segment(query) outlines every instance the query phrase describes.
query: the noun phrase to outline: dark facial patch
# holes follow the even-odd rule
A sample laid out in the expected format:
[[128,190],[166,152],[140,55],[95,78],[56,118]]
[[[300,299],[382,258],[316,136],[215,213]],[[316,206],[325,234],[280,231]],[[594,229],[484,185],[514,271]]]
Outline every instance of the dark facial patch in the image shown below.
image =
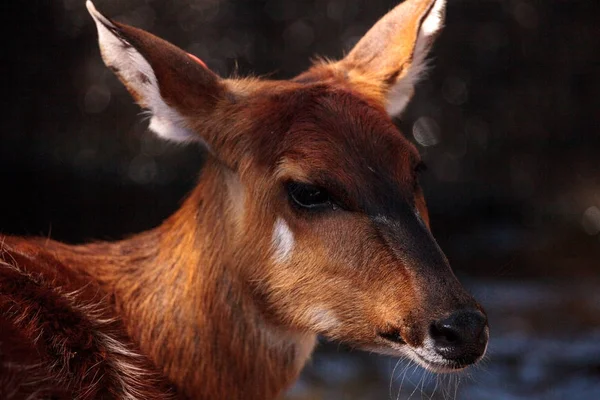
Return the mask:
[[138,75],[139,78],[142,84],[150,84],[151,82],[150,78],[145,74],[140,72]]
[[444,254],[433,237],[431,233],[412,207],[407,204],[399,203],[392,214],[371,216],[372,223],[389,249],[404,267],[413,277],[423,289],[423,300],[427,303],[428,315],[439,316],[444,315],[447,311],[459,307],[472,306],[476,304],[473,299],[463,288],[454,275]]

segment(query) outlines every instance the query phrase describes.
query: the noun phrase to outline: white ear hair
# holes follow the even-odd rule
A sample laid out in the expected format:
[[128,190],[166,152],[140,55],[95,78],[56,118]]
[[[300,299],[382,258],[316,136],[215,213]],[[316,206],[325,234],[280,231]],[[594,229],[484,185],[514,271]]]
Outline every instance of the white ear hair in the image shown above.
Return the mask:
[[150,111],[152,115],[150,122],[149,129],[155,132],[158,136],[179,142],[195,140],[197,136],[186,128],[184,118],[172,107],[167,104],[161,95],[156,76],[149,62],[129,43],[119,35],[118,27],[108,19],[98,12],[92,2],[88,0],[86,4],[88,10],[95,22],[98,31],[99,43],[102,57],[107,66],[115,72],[123,82],[139,104]]
[[414,92],[414,88],[416,84],[423,76],[427,69],[427,65],[426,58],[435,38],[443,27],[445,12],[446,0],[437,0],[434,4],[422,23],[418,35],[411,64],[405,75],[397,82],[392,86],[387,96],[387,103],[386,110],[390,116],[398,116],[404,111]]

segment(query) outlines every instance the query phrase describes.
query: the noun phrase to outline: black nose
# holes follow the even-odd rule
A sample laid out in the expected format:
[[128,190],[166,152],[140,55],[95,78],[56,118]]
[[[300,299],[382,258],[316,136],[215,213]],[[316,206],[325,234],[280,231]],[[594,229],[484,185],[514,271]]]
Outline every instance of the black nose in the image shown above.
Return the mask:
[[488,338],[487,327],[487,318],[481,311],[474,309],[467,309],[454,312],[449,317],[436,321],[431,325],[430,334],[436,351],[445,358],[461,365],[468,365],[473,363],[482,356],[485,350]]

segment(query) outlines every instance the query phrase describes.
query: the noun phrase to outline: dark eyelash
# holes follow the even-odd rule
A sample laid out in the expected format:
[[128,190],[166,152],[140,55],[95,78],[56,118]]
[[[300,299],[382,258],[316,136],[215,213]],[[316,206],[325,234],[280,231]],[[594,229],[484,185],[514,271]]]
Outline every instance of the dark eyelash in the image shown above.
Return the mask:
[[316,211],[317,210],[322,210],[330,207],[335,210],[337,206],[327,190],[321,187],[304,183],[290,181],[285,184],[289,197],[293,204],[298,207],[303,209]]

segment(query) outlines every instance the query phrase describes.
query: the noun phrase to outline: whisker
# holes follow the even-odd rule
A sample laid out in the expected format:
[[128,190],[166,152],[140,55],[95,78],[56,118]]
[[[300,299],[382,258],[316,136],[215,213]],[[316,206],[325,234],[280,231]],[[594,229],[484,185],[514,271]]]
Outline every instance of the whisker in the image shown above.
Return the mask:
[[399,358],[396,362],[392,370],[389,387],[389,397],[391,400],[393,395],[392,392],[393,388],[394,376],[396,370],[398,366],[402,360],[402,358]]

